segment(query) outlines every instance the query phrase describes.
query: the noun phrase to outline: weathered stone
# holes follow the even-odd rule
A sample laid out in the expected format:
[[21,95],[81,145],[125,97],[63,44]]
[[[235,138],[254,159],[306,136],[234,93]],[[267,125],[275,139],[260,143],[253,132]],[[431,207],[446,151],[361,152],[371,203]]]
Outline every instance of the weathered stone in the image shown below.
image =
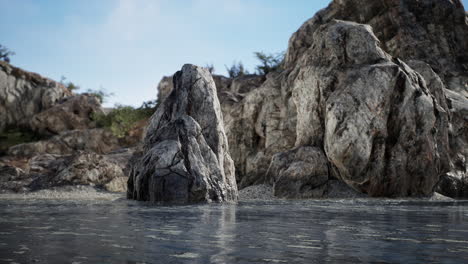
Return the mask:
[[[421,77],[401,61],[393,60],[379,47],[379,43],[368,26],[342,21],[334,21],[320,27],[314,32],[311,47],[298,59],[307,66],[300,67],[298,76],[307,76],[296,78],[294,92],[298,109],[305,105],[311,109],[310,113],[298,111],[298,127],[296,145],[307,144],[320,145],[323,139],[324,149],[333,169],[333,176],[344,181],[355,189],[373,196],[405,196],[430,195],[441,174],[448,168],[447,160],[440,158],[437,142],[441,138],[447,139],[447,130],[437,131],[437,125],[441,117],[439,109]],[[324,128],[311,131],[306,127],[318,127]],[[308,105],[311,101],[316,103]],[[303,127],[305,132],[300,132]]]
[[80,150],[95,152],[99,154],[103,154],[120,148],[117,138],[109,131],[102,129],[88,129],[84,130],[79,130],[67,131],[60,134],[49,139],[31,143],[26,143],[14,146],[8,150],[8,154],[13,156],[30,157],[40,154],[57,154],[61,155],[70,154]]
[[363,24],[369,24],[376,36],[381,42],[381,47],[388,53],[405,61],[418,60],[428,63],[442,78],[448,89],[456,91],[467,97],[468,95],[468,44],[468,21],[465,10],[460,0],[427,0],[423,1],[405,0],[400,1],[388,0],[334,0],[328,7],[320,11],[311,19],[304,23],[301,27],[290,39],[286,60],[288,66],[295,64],[304,51],[308,48],[313,41],[313,33],[320,24],[327,23],[334,19],[352,21]]
[[83,153],[79,152],[71,156],[66,162],[63,169],[58,171],[57,175],[53,175],[50,183],[53,185],[92,185],[103,186],[118,178],[125,177],[121,168],[117,165],[107,160],[104,156],[92,153]]
[[325,155],[321,149],[310,147],[302,147],[286,152],[280,153],[273,156],[267,175],[274,184],[274,196],[281,198],[318,198],[323,197],[327,190],[327,183],[329,179],[328,162]]
[[53,106],[48,109],[33,116],[30,122],[30,126],[32,130],[44,135],[55,135],[65,131],[83,129],[94,128],[95,125],[92,119],[93,114],[103,114],[103,111],[99,99],[95,96],[87,94],[82,94],[63,99]]
[[34,73],[27,72],[12,66],[6,62],[0,61],[0,131],[2,131],[7,127],[25,127],[29,128],[29,122],[34,115],[51,107],[60,100],[71,95],[71,92],[67,90],[64,86],[58,83]]
[[229,154],[228,144],[224,131],[221,109],[217,96],[215,84],[208,70],[192,65],[184,65],[182,69],[173,76],[174,88],[170,94],[158,108],[152,118],[146,136],[142,153],[136,155],[136,161],[132,169],[128,185],[128,198],[156,202],[190,202],[233,201],[237,200],[237,190],[234,172],[234,166]]

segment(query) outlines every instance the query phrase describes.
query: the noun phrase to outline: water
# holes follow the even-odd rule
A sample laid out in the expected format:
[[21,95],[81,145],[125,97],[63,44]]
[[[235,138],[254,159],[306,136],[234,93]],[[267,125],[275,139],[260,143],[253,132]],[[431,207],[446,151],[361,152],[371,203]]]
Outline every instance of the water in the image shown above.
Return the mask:
[[0,263],[231,263],[370,263],[468,263],[468,202],[384,201],[380,200],[320,201],[263,201],[242,202],[236,205],[151,206],[147,204],[121,199],[114,201],[0,200]]

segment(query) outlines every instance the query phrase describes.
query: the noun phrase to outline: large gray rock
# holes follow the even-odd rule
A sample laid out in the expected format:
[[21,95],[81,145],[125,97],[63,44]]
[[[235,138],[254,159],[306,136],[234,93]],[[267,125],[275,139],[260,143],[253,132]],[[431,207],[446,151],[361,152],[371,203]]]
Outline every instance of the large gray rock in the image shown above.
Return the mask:
[[[430,195],[441,174],[448,168],[448,160],[440,157],[447,151],[437,144],[443,141],[448,142],[447,125],[439,126],[443,110],[438,105],[423,82],[422,77],[398,60],[393,60],[379,48],[379,43],[368,26],[345,22],[336,21],[319,28],[314,34],[314,41],[307,55],[311,68],[300,69],[308,71],[308,79],[299,80],[299,86],[306,84],[321,97],[310,98],[320,102],[313,113],[318,113],[317,118],[323,120],[324,133],[302,139],[299,135],[304,134],[298,131],[298,140],[316,139],[314,143],[323,138],[325,152],[333,167],[334,175],[356,189],[374,196],[401,196]],[[319,124],[310,122],[310,127]],[[299,92],[299,97],[307,94]]]
[[128,184],[128,197],[132,199],[156,202],[211,202],[236,201],[238,196],[234,170],[234,165],[229,155],[229,149],[224,129],[221,108],[217,97],[215,84],[211,75],[206,69],[192,65],[184,65],[181,71],[177,72],[173,78],[174,88],[163,104],[158,107],[150,122],[144,143],[144,150],[135,157],[133,166]]
[[60,100],[71,95],[71,92],[66,89],[63,85],[34,73],[27,72],[12,66],[6,62],[0,61],[0,131],[2,131],[7,127],[24,127],[29,128],[29,123],[33,116],[51,107]]

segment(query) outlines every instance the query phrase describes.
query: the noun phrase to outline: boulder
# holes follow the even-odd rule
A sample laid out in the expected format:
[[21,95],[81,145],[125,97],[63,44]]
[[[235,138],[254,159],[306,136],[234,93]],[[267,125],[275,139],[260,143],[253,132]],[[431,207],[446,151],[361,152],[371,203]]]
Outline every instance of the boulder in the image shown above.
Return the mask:
[[431,194],[440,177],[448,168],[448,160],[442,156],[446,150],[439,147],[437,143],[448,139],[447,122],[441,118],[443,109],[439,107],[424,82],[423,78],[401,61],[394,59],[380,48],[380,43],[369,26],[345,21],[334,20],[319,27],[313,33],[313,40],[309,48],[303,53],[295,67],[297,75],[293,85],[293,93],[298,111],[296,146],[307,144],[323,147],[331,166],[333,177],[340,179],[355,189],[373,196],[426,196]]
[[93,115],[98,113],[103,114],[103,112],[99,99],[95,96],[88,94],[81,94],[62,99],[53,106],[33,116],[30,122],[31,129],[36,132],[43,135],[56,135],[64,131],[86,129],[91,128],[95,128],[95,124],[92,119]]
[[56,175],[53,175],[49,183],[56,186],[61,185],[82,185],[103,186],[107,187],[113,191],[119,191],[123,192],[127,191],[121,185],[115,182],[122,182],[121,178],[128,179],[124,175],[122,169],[117,165],[111,162],[103,156],[94,153],[78,152],[66,160],[64,165],[61,166],[64,168],[59,170]]
[[285,152],[274,155],[267,174],[273,184],[274,192],[274,196],[281,198],[320,198],[324,196],[327,191],[327,184],[329,179],[328,162],[325,155],[321,149],[313,147],[304,146]]
[[128,184],[128,198],[145,201],[186,203],[193,202],[220,202],[237,200],[237,189],[234,171],[234,166],[229,154],[228,144],[224,130],[223,119],[214,81],[209,71],[203,68],[187,64],[173,76],[173,88],[171,93],[158,108],[151,119],[144,142],[143,151],[134,157]]

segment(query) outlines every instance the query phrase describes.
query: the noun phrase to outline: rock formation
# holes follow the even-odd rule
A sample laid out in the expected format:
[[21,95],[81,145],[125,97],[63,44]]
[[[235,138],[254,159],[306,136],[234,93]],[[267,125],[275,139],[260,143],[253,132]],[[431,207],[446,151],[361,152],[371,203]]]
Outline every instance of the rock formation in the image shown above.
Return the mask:
[[[459,197],[462,191],[450,191],[456,181],[459,190],[463,189],[467,175],[467,129],[466,108],[467,102],[468,20],[460,0],[450,1],[336,0],[309,20],[291,37],[282,69],[261,79],[240,94],[236,94],[233,83],[249,83],[245,79],[222,80],[223,92],[218,91],[224,116],[225,128],[236,169],[236,177],[240,188],[264,182],[273,183],[276,196],[291,198],[324,197],[336,196],[336,189],[334,183],[340,181],[357,191],[374,196],[428,196],[435,190],[454,197]],[[165,93],[171,89],[166,85]]]
[[29,122],[33,116],[51,107],[60,100],[72,94],[67,90],[64,86],[58,83],[34,73],[27,72],[12,66],[6,62],[0,61],[0,132],[10,126],[20,126],[29,127]]
[[179,203],[196,202],[210,202],[237,201],[237,189],[234,171],[234,166],[229,154],[228,144],[224,130],[221,108],[217,97],[215,83],[210,74],[206,69],[187,64],[173,76],[173,88],[170,94],[158,108],[151,120],[144,143],[144,150],[135,157],[128,184],[128,197],[132,199],[156,202],[175,202]]

